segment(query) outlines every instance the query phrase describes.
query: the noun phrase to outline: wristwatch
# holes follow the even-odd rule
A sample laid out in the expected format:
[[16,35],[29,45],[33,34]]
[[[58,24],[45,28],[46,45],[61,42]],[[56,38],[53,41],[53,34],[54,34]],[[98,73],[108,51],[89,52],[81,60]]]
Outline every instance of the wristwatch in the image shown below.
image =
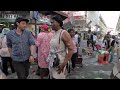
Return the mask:
[[29,55],[32,56],[34,57],[34,55]]

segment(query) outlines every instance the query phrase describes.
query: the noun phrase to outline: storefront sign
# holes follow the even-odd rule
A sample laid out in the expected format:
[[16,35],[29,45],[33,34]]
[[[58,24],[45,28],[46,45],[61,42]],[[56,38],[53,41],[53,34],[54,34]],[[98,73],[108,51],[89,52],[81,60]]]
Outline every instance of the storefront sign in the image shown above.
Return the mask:
[[1,13],[0,18],[7,19],[15,19],[20,16],[16,14],[2,14]]

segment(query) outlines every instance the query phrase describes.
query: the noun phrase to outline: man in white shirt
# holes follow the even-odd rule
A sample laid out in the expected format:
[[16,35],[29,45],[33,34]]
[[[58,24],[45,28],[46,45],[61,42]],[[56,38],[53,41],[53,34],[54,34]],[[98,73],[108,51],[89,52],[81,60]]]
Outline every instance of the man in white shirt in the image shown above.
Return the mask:
[[75,38],[78,45],[80,46],[80,40],[81,42],[80,37],[77,31],[75,33]]

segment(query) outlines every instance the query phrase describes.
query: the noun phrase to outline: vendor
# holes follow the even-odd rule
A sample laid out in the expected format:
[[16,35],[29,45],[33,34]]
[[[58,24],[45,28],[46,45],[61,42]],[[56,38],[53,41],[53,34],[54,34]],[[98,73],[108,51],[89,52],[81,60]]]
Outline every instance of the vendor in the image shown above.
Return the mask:
[[111,53],[110,63],[111,62],[113,61],[113,56],[115,52],[115,45],[116,47],[115,43],[116,45],[115,40],[114,38],[110,38],[110,36],[108,34],[106,37],[105,45],[107,52],[108,50],[110,54]]

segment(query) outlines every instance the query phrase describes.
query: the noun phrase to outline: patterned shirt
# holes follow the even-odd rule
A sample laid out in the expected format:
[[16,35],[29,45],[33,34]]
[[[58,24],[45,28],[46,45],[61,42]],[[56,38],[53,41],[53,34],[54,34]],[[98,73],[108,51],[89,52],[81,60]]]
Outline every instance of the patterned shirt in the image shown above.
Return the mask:
[[35,43],[31,33],[27,30],[24,30],[21,35],[18,35],[16,32],[16,30],[12,30],[6,35],[7,39],[7,44],[8,48],[12,48],[12,51],[11,56],[13,60],[14,61],[21,62],[25,61],[29,59],[31,53],[30,52],[30,47],[31,45],[35,45]]
[[42,33],[39,33],[36,41],[36,45],[38,48],[38,63],[39,67],[44,68],[48,68],[48,62],[45,60],[48,58],[50,47],[50,42],[52,38],[53,35],[50,31],[49,33],[45,32],[40,32]]

